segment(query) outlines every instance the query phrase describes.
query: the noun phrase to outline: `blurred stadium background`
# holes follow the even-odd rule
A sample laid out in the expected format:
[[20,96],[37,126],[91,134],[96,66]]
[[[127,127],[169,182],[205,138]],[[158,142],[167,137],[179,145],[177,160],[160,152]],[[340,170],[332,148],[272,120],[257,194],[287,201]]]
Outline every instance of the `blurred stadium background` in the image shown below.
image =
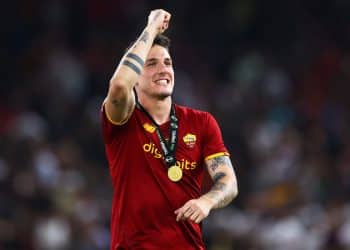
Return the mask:
[[350,61],[350,0],[306,1],[299,0],[281,1],[276,0],[186,1],[93,0],[5,1],[0,9],[3,30],[1,54],[0,117],[0,250],[92,250],[109,249],[109,220],[112,191],[100,132],[99,109],[108,87],[108,82],[124,50],[141,31],[151,9],[160,7],[169,10],[173,15],[168,35],[172,38],[172,52],[176,73],[176,87],[175,96],[176,102],[211,111],[220,123],[225,140],[234,160],[240,188],[239,197],[227,208],[213,212],[203,225],[208,250],[350,250]]

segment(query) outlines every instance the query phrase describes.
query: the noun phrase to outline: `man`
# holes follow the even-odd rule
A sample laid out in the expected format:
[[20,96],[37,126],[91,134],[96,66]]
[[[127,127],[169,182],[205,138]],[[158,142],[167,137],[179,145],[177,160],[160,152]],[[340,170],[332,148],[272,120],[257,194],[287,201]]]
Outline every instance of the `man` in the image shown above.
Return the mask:
[[[111,230],[111,249],[204,249],[200,222],[207,217],[211,210],[225,206],[237,195],[236,177],[218,126],[213,117],[208,113],[173,104],[172,95],[174,84],[174,73],[171,58],[169,54],[169,39],[161,35],[168,27],[171,15],[163,10],[153,10],[149,16],[147,25],[138,39],[125,54],[111,79],[108,93],[101,111],[103,134],[114,190]],[[205,164],[213,182],[213,186],[208,193],[201,195],[201,188]]]

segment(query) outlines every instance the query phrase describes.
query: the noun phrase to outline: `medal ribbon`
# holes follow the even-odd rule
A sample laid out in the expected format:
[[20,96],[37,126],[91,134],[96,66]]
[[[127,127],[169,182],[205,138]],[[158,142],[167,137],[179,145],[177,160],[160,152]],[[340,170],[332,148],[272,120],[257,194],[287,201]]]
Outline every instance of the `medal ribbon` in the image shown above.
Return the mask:
[[177,142],[178,132],[178,120],[176,116],[174,104],[171,105],[170,118],[170,137],[168,143],[167,142],[162,134],[162,133],[159,126],[156,122],[144,107],[140,104],[138,100],[136,91],[134,90],[136,102],[136,106],[145,114],[147,115],[147,116],[155,127],[156,128],[156,132],[159,139],[160,143],[164,156],[165,163],[166,163],[168,167],[175,165],[176,161],[175,155]]

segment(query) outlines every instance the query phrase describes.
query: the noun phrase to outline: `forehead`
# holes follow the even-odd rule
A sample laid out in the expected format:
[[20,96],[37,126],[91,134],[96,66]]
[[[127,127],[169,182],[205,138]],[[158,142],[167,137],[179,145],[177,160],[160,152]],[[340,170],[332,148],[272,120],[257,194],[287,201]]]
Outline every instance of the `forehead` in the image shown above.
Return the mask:
[[167,49],[163,47],[158,45],[154,45],[150,50],[148,56],[147,55],[147,60],[150,59],[160,59],[171,58],[169,53]]

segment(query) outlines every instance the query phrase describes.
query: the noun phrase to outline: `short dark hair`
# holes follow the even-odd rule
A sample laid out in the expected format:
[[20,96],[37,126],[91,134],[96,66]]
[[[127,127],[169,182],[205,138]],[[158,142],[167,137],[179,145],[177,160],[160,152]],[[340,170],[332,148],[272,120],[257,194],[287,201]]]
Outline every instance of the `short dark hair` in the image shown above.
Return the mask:
[[171,42],[170,38],[162,34],[158,34],[155,38],[153,42],[152,47],[155,45],[159,45],[159,46],[163,47],[169,51]]
[[[154,45],[158,45],[165,48],[169,53],[171,41],[170,38],[162,34],[158,34],[153,41],[152,46],[153,47]],[[132,46],[135,42],[134,40],[125,50],[126,53]]]

